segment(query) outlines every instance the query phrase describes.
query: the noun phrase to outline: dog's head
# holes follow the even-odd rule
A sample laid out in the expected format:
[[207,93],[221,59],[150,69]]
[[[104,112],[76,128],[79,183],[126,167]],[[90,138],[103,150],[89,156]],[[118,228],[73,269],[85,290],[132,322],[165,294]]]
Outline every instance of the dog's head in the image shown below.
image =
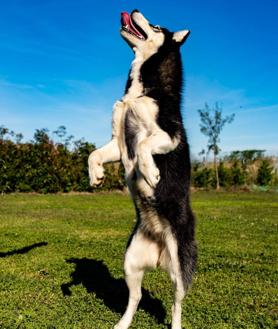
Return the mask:
[[150,24],[148,20],[137,10],[135,10],[130,14],[124,11],[121,15],[121,25],[122,23],[121,34],[126,41],[133,49],[141,52],[144,57],[149,57],[157,52],[159,48],[165,44],[170,48],[173,47],[178,47],[182,45],[185,41],[190,33],[189,29],[176,32],[171,32],[165,28],[161,28],[160,26]]

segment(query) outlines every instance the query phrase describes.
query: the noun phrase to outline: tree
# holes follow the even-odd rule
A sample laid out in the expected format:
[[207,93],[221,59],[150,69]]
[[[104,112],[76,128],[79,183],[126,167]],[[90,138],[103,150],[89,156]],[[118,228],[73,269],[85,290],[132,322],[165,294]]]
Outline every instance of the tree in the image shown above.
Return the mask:
[[216,101],[215,106],[212,110],[206,102],[204,109],[200,109],[198,110],[201,120],[200,129],[203,134],[208,137],[207,152],[208,155],[211,151],[213,152],[214,164],[216,183],[216,189],[220,189],[218,170],[217,161],[217,157],[220,151],[219,142],[220,144],[220,134],[223,128],[226,123],[230,123],[234,120],[235,114],[232,114],[225,117],[222,116],[222,109]]
[[[56,143],[49,135],[49,130],[44,128],[36,130],[32,141],[22,142],[23,134],[16,133],[3,126],[0,126],[0,193],[17,192],[29,192],[50,193],[76,191],[91,191],[88,172],[88,158],[90,153],[95,150],[95,145],[84,140],[84,139],[72,141],[72,135],[68,135],[65,126],[61,126],[54,132],[54,136],[58,139]],[[102,187],[103,190],[112,189],[123,189],[125,185],[123,167],[118,164],[110,164],[107,169],[106,178]]]
[[256,180],[258,185],[265,186],[269,185],[270,184],[273,177],[272,170],[273,172],[273,169],[267,159],[264,159],[261,164],[258,170],[257,180]]
[[35,133],[34,134],[34,143],[43,144],[48,144],[50,142],[50,138],[48,134],[49,130],[45,128],[41,128],[43,129],[36,129]]
[[235,186],[240,186],[244,184],[246,180],[245,172],[244,171],[240,166],[238,162],[234,162],[234,163],[231,168],[231,184]]
[[0,127],[0,141],[3,141],[5,136],[9,134],[9,129],[5,127],[2,125]]
[[70,144],[74,137],[73,135],[68,135],[67,132],[66,127],[62,125],[58,127],[57,130],[53,131],[53,134],[57,136],[59,139],[61,144],[62,144],[67,148],[68,148]]
[[232,151],[226,158],[227,160],[233,162],[240,161],[242,166],[244,170],[248,167],[247,166],[253,163],[257,160],[262,158],[265,151],[266,150],[249,149],[251,150],[246,150],[238,151],[240,150]]

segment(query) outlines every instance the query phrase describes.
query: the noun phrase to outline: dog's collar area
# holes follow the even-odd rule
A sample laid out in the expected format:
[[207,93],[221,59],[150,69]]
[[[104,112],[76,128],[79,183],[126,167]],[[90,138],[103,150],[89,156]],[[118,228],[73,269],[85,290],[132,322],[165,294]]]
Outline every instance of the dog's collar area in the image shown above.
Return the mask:
[[146,34],[136,23],[132,18],[132,15],[128,15],[130,14],[126,12],[122,12],[121,15],[121,19],[122,29],[127,32],[133,35],[141,40],[145,40],[147,39],[147,35]]

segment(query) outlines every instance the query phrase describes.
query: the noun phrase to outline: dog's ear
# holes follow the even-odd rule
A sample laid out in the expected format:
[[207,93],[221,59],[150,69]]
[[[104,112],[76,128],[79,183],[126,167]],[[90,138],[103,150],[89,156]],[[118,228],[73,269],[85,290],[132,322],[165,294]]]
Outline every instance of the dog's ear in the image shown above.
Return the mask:
[[182,31],[178,31],[173,34],[173,40],[180,45],[182,45],[186,40],[190,33],[190,31],[188,30],[180,30]]

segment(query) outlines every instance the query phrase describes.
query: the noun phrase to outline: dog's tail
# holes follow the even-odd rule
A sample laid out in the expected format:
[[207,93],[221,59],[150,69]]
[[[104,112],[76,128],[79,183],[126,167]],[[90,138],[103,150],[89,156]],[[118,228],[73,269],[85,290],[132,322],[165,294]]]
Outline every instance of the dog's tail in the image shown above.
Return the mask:
[[183,227],[181,227],[177,230],[178,254],[180,262],[181,271],[185,288],[187,289],[191,285],[193,276],[196,270],[197,264],[197,244],[195,240],[195,217],[190,207],[188,207],[186,214],[187,219],[184,223]]
[[192,241],[186,243],[185,250],[182,252],[184,253],[183,257],[184,259],[181,265],[182,265],[182,273],[184,285],[186,289],[188,289],[192,283],[193,275],[195,273],[197,265],[197,246],[196,241],[192,240]]

